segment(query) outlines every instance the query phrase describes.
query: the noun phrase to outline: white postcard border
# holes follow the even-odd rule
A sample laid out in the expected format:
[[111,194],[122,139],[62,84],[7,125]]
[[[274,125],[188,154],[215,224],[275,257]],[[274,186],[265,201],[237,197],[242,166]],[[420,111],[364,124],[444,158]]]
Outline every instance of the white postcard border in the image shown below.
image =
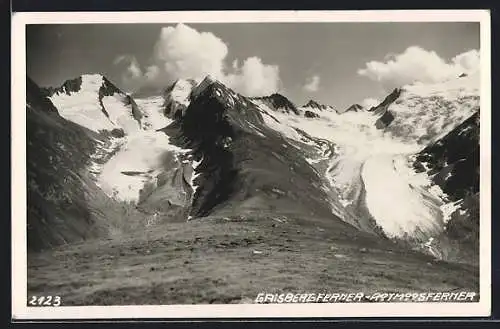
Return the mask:
[[[491,298],[491,62],[490,15],[488,10],[369,10],[363,11],[232,11],[230,15],[223,11],[135,12],[76,12],[14,13],[12,20],[12,123],[12,155],[11,159],[12,191],[12,317],[18,320],[39,319],[62,320],[66,319],[157,318],[187,319],[192,318],[206,318],[343,317],[441,317],[490,316]],[[312,304],[255,304],[199,305],[134,306],[93,306],[27,307],[26,169],[26,43],[25,30],[27,24],[72,24],[95,23],[126,24],[133,23],[180,23],[290,22],[480,22],[481,99],[480,136],[480,301],[476,303],[362,303]]]

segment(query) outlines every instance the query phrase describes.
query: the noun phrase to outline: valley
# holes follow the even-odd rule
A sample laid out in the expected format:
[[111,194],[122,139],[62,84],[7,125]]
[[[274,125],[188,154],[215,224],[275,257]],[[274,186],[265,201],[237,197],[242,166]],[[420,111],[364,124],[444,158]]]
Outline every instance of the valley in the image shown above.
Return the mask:
[[[479,113],[479,98],[474,75],[434,86],[410,85],[391,93],[381,104],[368,110],[358,105],[346,112],[312,101],[300,108],[280,94],[254,98],[244,97],[210,76],[199,82],[178,80],[166,89],[164,94],[143,98],[126,94],[101,75],[85,75],[54,89],[42,89],[31,82],[28,97],[29,145],[28,191],[31,195],[28,218],[28,293],[61,295],[65,305],[187,304],[198,303],[251,303],[259,292],[302,291],[375,292],[479,290],[478,259],[478,205],[475,173],[478,169],[475,135],[462,132],[479,130],[479,122],[469,119]],[[55,192],[38,189],[55,183]],[[61,132],[72,126],[71,135]],[[58,162],[41,160],[57,157]]]

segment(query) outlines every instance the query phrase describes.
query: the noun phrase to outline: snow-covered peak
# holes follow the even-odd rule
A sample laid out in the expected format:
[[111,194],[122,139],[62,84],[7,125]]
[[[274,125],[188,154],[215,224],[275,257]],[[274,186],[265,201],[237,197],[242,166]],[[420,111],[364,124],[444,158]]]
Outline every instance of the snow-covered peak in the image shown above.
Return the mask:
[[135,103],[131,96],[127,95],[101,74],[84,74],[79,77],[66,81],[61,87],[54,89],[49,89],[50,99],[58,109],[61,116],[76,123],[96,132],[107,131],[116,133],[119,135],[127,134],[137,131],[141,126],[140,122],[142,114]]
[[268,96],[252,98],[260,105],[264,105],[270,108],[274,111],[288,114],[292,113],[297,115],[301,114],[298,108],[286,97],[278,93],[273,94]]
[[364,107],[359,104],[354,104],[352,105],[343,112],[343,113],[350,112],[356,112],[364,110]]
[[190,96],[194,98],[201,94],[207,87],[215,83],[217,83],[222,84],[212,76],[211,75],[207,75],[200,83],[192,88],[192,90]]
[[387,129],[388,133],[399,139],[412,139],[423,145],[436,140],[445,135],[471,115],[480,107],[479,98],[480,92],[479,73],[432,84],[416,83],[404,86],[396,100],[388,105],[388,110],[394,115],[394,119]]
[[315,110],[323,111],[324,110],[334,110],[334,108],[333,107],[329,105],[321,104],[314,100],[309,100],[306,104],[302,106],[302,109]]
[[83,74],[82,76],[81,74],[82,82],[82,87],[85,86],[90,86],[88,87],[95,86],[101,86],[104,81],[104,76],[100,74]]
[[165,103],[165,112],[169,118],[174,118],[179,115],[183,115],[186,108],[189,106],[191,93],[196,84],[196,81],[188,79],[177,79],[171,86],[167,88],[164,95]]
[[417,82],[413,84],[404,86],[402,89],[409,93],[417,94],[422,97],[442,96],[448,99],[452,99],[466,95],[479,95],[480,81],[480,72],[476,72],[468,75],[461,75],[457,78],[453,78],[440,82],[430,84],[426,83]]

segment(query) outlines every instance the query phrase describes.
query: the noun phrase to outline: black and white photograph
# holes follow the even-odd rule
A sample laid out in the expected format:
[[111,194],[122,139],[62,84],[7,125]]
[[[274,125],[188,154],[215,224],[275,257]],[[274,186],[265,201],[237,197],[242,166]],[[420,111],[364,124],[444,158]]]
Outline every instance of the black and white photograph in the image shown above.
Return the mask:
[[13,46],[13,220],[13,306],[18,318],[193,317],[319,316],[432,315],[488,315],[490,304],[490,110],[489,15],[484,11],[428,11],[413,12],[259,12],[187,12],[143,13],[31,13],[18,18]]

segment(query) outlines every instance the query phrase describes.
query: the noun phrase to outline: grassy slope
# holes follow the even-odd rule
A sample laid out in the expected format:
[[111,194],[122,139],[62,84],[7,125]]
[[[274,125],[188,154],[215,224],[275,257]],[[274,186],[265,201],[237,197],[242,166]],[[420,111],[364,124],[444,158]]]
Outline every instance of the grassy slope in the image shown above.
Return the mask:
[[303,225],[310,220],[301,221],[289,218],[285,224],[268,217],[258,218],[210,218],[186,223],[164,223],[119,239],[99,240],[59,247],[54,250],[29,255],[28,282],[28,295],[61,295],[64,305],[187,304],[196,303],[251,303],[259,292],[353,292],[396,291],[421,292],[463,289],[478,291],[478,268],[434,261],[430,257],[406,250],[392,243],[367,236],[355,231],[334,230],[334,226]]

